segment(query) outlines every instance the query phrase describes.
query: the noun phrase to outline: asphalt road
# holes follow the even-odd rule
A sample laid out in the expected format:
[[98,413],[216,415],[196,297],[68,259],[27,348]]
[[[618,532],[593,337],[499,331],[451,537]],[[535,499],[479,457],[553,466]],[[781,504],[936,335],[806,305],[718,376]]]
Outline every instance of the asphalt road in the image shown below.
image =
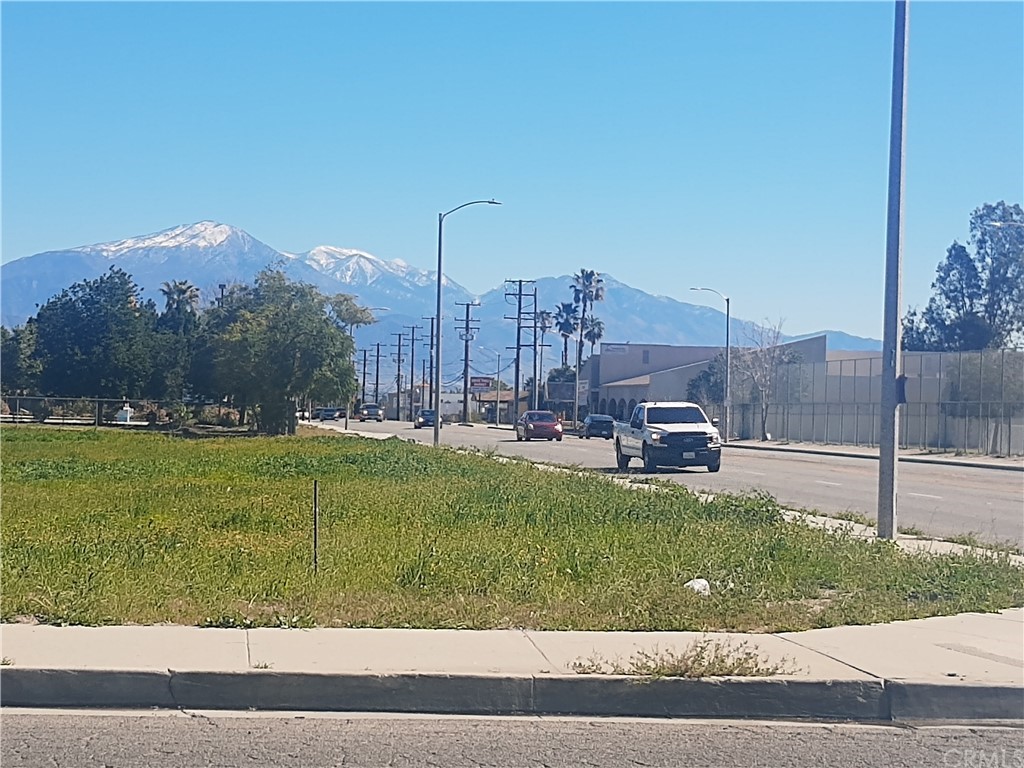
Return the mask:
[[191,768],[195,766],[266,766],[316,768],[323,766],[447,766],[453,768],[489,766],[689,766],[700,768],[811,766],[850,768],[866,766],[964,768],[1024,768],[1024,735],[1020,729],[972,726],[928,728],[859,725],[619,719],[381,717],[373,715],[322,715],[158,712],[137,714],[84,712],[50,713],[4,712],[0,763],[6,768],[90,768],[95,765],[122,768]]
[[[852,511],[874,519],[877,500],[878,461],[866,459],[725,448],[721,472],[712,475],[702,468],[685,469],[663,468],[655,476],[692,488],[711,492],[765,490],[787,506],[817,510],[830,515]],[[1024,474],[1005,470],[902,462],[899,466],[899,527],[913,527],[936,537],[973,533],[986,542],[1011,542],[1024,547]],[[448,445],[492,449],[501,454],[521,456],[544,462],[579,466],[616,473],[612,441],[600,439],[583,440],[569,435],[560,442],[539,441],[517,442],[512,431],[485,427],[446,425],[441,431],[441,442]],[[396,435],[431,444],[432,429],[414,429],[408,422],[361,423],[352,421],[349,428],[362,431]],[[638,460],[633,461],[629,474],[644,476]]]

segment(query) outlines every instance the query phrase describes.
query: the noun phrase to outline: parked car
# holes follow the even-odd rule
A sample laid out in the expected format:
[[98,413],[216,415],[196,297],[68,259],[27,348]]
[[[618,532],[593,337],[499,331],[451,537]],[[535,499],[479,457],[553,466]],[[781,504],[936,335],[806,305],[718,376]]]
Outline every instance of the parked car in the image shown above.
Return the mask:
[[584,420],[583,425],[579,432],[579,437],[589,439],[594,436],[610,439],[613,437],[614,420],[611,416],[599,414],[593,414],[587,416]]
[[374,420],[378,422],[384,422],[384,411],[378,404],[372,403],[367,403],[362,405],[359,414],[359,421],[362,422],[369,420]]
[[[436,420],[436,412],[432,409],[421,409],[417,414],[416,418],[414,421],[414,428],[433,427]],[[443,421],[439,425],[443,427]]]
[[517,441],[536,439],[544,439],[562,441],[563,427],[557,416],[551,411],[538,411],[526,411],[516,422],[516,437]]

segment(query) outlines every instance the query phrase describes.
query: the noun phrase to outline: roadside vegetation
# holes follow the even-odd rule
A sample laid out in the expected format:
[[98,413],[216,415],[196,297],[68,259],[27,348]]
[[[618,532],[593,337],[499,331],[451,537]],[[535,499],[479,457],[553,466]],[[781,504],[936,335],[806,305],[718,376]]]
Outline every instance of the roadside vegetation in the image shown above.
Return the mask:
[[[651,494],[623,488],[597,473],[558,473],[478,455],[431,449],[395,439],[382,441],[336,436],[186,439],[157,434],[27,425],[2,429],[2,620],[75,624],[169,623],[208,626],[336,626],[628,630],[779,631],[991,610],[1024,604],[1024,573],[1003,555],[907,555],[888,542],[862,540],[783,520],[779,506],[767,495],[699,497],[675,486]],[[313,570],[313,481],[319,484],[318,568]],[[710,582],[711,596],[701,596],[683,585],[696,577]]]

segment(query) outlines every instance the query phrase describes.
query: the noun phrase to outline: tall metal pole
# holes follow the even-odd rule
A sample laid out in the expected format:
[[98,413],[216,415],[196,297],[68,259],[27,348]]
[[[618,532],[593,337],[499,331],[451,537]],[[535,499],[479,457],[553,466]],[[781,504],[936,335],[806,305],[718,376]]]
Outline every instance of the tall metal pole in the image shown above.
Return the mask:
[[440,405],[442,354],[441,334],[442,318],[442,241],[443,223],[446,213],[438,213],[437,275],[436,296],[434,355],[435,363],[433,385],[433,407],[435,414],[433,429],[433,446],[438,448],[440,433],[440,424],[442,416]]
[[395,419],[400,421],[402,412],[402,364],[404,360],[402,356],[402,345],[403,337],[401,333],[391,333],[398,337],[397,349],[396,368],[397,372],[396,379],[395,417]]
[[723,407],[725,422],[721,431],[723,442],[727,442],[731,427],[731,387],[730,383],[731,363],[731,341],[730,337],[731,325],[731,303],[729,297],[712,288],[702,287],[691,287],[690,291],[705,291],[714,293],[724,300],[726,308],[725,358],[725,368],[723,402]]
[[468,424],[469,404],[469,371],[470,343],[474,336],[470,327],[470,310],[473,303],[466,303],[465,308],[464,331],[460,334],[464,342],[463,380],[462,415],[461,424]]
[[907,74],[906,64],[909,23],[909,0],[895,0],[895,11],[890,131],[883,330],[880,412],[877,535],[883,539],[894,539],[897,533],[897,472],[899,421],[897,380],[902,370],[900,310],[901,300],[901,275],[905,141],[904,126],[906,114]]
[[429,370],[428,387],[429,394],[427,402],[433,406],[434,400],[433,393],[434,389],[433,384],[434,376],[435,354],[434,350],[435,338],[435,318],[432,317],[428,318],[424,317],[420,319],[429,319],[431,324],[430,326],[429,347]]
[[532,316],[533,320],[532,327],[532,351],[533,373],[533,387],[531,407],[535,410],[539,410],[539,398],[538,345],[538,306],[537,302],[538,296],[538,291],[535,285],[533,292],[533,311]]
[[364,349],[362,350],[363,356],[363,373],[362,378],[361,399],[360,403],[361,405],[366,402],[366,390],[367,368],[368,361],[367,359],[369,350]]
[[436,448],[439,444],[441,413],[440,407],[442,356],[441,333],[442,321],[442,305],[443,263],[442,259],[443,227],[444,218],[454,212],[470,205],[483,204],[500,205],[500,202],[493,200],[477,200],[462,204],[446,212],[438,214],[438,234],[436,302],[435,346],[434,399],[434,405],[435,415],[433,433],[433,444]]
[[422,326],[414,325],[404,327],[409,328],[411,332],[410,351],[410,366],[409,383],[410,387],[409,406],[409,420],[412,421],[415,416],[414,411],[415,383],[415,354],[416,332]]
[[374,382],[374,401],[379,407],[380,403],[379,397],[380,375],[380,342],[376,342],[375,384]]
[[730,378],[731,366],[730,317],[730,299],[725,296],[726,310],[726,331],[725,380],[725,390],[723,404],[725,417],[722,434],[722,438],[723,442],[728,442],[731,426],[731,393]]

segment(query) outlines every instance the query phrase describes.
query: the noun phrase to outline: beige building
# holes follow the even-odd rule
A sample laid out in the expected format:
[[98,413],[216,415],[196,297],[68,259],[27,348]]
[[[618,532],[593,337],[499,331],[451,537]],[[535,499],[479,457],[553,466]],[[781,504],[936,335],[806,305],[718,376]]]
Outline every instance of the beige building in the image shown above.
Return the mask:
[[[621,419],[631,412],[637,403],[645,401],[686,399],[689,382],[705,370],[718,354],[725,352],[723,347],[657,345],[647,344],[601,344],[601,354],[590,357],[581,374],[588,382],[590,395],[589,401],[592,412],[606,413]],[[782,345],[796,352],[802,362],[824,362],[826,358],[826,337],[822,335]],[[733,392],[739,388],[738,372],[733,370]]]

